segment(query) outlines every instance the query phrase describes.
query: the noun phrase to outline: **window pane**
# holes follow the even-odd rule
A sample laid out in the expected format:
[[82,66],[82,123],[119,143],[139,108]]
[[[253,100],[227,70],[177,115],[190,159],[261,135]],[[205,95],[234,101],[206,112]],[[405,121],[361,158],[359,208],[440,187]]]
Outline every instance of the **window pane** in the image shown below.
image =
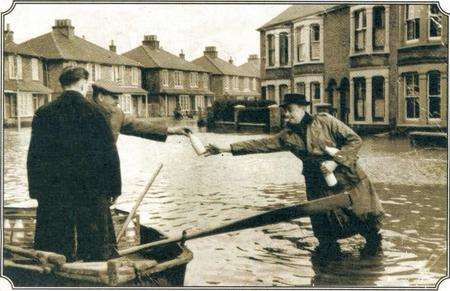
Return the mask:
[[280,65],[286,65],[288,62],[288,47],[289,49],[288,41],[288,37],[287,33],[281,33],[279,37],[280,56]]
[[441,98],[439,97],[429,97],[429,118],[439,118],[441,117],[440,110],[440,104]]
[[354,81],[354,119],[357,120],[364,120],[365,118],[365,102],[366,88],[365,79],[363,78],[355,78]]
[[377,77],[379,76],[372,78],[372,112],[373,112],[372,116],[375,121],[380,121],[384,120],[385,114],[385,95],[384,78],[382,77]]
[[429,78],[429,95],[440,95],[440,73],[438,72],[432,72],[428,74]]
[[419,99],[414,97],[410,97],[406,99],[406,106],[407,114],[407,118],[419,118],[420,116],[420,106],[418,100]]
[[305,94],[305,83],[301,82],[300,82],[296,84],[296,87],[297,93],[301,94]]

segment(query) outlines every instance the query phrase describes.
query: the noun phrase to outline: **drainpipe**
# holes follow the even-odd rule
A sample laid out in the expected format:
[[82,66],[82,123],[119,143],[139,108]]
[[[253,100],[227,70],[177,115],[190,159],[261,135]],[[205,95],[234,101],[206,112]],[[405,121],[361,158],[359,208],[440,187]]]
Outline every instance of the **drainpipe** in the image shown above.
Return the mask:
[[[21,130],[21,122],[19,106],[19,85],[18,74],[16,73],[16,79],[15,77],[16,83],[16,106],[17,124],[17,131],[20,132]],[[14,53],[14,59],[16,72],[18,71],[18,64],[17,60],[18,54],[16,53]]]

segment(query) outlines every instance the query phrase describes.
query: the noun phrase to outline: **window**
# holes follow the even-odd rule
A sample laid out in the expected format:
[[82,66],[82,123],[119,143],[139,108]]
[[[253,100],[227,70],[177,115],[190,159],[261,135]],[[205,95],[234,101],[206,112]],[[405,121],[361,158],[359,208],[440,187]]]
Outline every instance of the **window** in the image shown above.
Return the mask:
[[120,74],[120,67],[118,66],[113,66],[112,69],[113,74],[112,75],[112,80],[116,82],[120,82],[121,81]]
[[190,73],[191,81],[190,79],[191,87],[196,88],[198,87],[198,76],[197,72],[192,72]]
[[384,121],[385,115],[385,82],[384,77],[380,76],[376,76],[372,78],[372,117],[373,121]]
[[267,99],[270,100],[275,100],[275,86],[273,85],[268,85],[267,88]]
[[366,42],[366,31],[367,27],[366,12],[365,10],[359,10],[361,11],[356,11],[354,15],[355,23],[355,51],[358,52],[363,51],[365,50]]
[[204,96],[200,95],[196,95],[195,98],[195,110],[200,111],[204,109],[205,107]]
[[317,24],[313,24],[312,26],[311,24],[310,35],[310,59],[312,60],[316,60],[320,59],[320,26]]
[[382,5],[378,7],[374,7],[373,12],[373,37],[372,35],[373,42],[373,46],[374,50],[384,50],[385,42],[385,9]]
[[175,87],[183,87],[183,73],[180,71],[174,71],[174,83]]
[[406,118],[408,119],[419,118],[420,116],[419,91],[420,93],[419,86],[419,78],[417,72],[411,72],[404,75],[405,92],[406,106]]
[[121,84],[125,84],[125,66],[120,66],[119,69],[119,81]]
[[233,79],[233,86],[234,90],[239,90],[239,78],[236,76],[234,76]]
[[420,33],[420,6],[418,5],[406,5],[406,17],[405,15],[406,23],[406,39],[408,40],[412,40],[419,39]]
[[274,66],[275,64],[275,44],[274,35],[270,34],[267,38],[268,54],[268,62],[269,66]]
[[431,118],[441,118],[441,91],[440,80],[441,82],[440,74],[438,71],[428,72],[428,117]]
[[34,58],[32,58],[31,61],[31,68],[32,80],[39,80],[39,64],[38,59]]
[[250,89],[250,78],[246,77],[244,77],[243,80],[244,82],[243,87],[244,91],[249,91]]
[[306,27],[302,26],[300,26],[296,28],[297,38],[297,48],[296,46],[297,52],[297,60],[298,62],[305,61],[306,59],[306,46],[308,34],[306,30]]
[[310,93],[311,99],[316,100],[320,100],[321,98],[321,92],[320,83],[318,82],[311,82],[310,85]]
[[296,91],[297,93],[305,95],[305,83],[303,82],[299,82],[297,83],[296,84]]
[[95,77],[94,81],[97,81],[101,79],[101,65],[99,64],[95,64]]
[[18,116],[23,117],[33,116],[33,97],[31,93],[27,93],[21,92],[18,96],[18,105],[17,109],[18,113]]
[[230,86],[228,85],[230,85],[229,76],[224,76],[223,79],[223,85],[224,89],[229,89]]
[[284,101],[284,96],[287,92],[288,94],[288,85],[284,84],[283,84],[279,86],[279,96],[280,100]]
[[289,50],[289,46],[288,33],[282,32],[284,33],[280,33],[279,38],[279,44],[280,52],[279,50],[280,64],[282,66],[287,65],[289,61],[288,56],[289,58],[289,53],[288,55]]
[[169,85],[169,74],[167,70],[162,70],[161,73],[161,85],[164,87],[168,87]]
[[131,84],[134,85],[138,85],[139,81],[139,69],[135,67],[132,67],[131,70],[132,77],[131,80]]
[[88,71],[89,75],[88,80],[89,82],[93,82],[94,81],[95,71],[95,66],[91,65],[93,64],[87,63],[86,66],[86,70]]
[[190,110],[190,100],[189,95],[180,95],[179,98],[179,106],[181,111],[186,112]]
[[121,94],[119,100],[120,98],[120,106],[124,113],[132,114],[131,106],[131,95],[127,94]]
[[204,89],[208,89],[209,87],[209,80],[208,75],[209,74],[205,73],[203,75],[203,87]]
[[357,77],[359,78],[354,78],[354,119],[357,121],[365,120],[365,111],[366,89],[366,85],[365,78],[361,77]]
[[11,54],[8,58],[9,75],[10,79],[22,79],[22,60],[21,56],[17,56],[15,57],[12,55]]
[[257,82],[256,78],[253,78],[252,81],[252,90],[255,91],[257,90]]
[[441,37],[442,33],[442,17],[440,13],[439,8],[437,4],[433,4],[429,5],[429,36],[432,37]]

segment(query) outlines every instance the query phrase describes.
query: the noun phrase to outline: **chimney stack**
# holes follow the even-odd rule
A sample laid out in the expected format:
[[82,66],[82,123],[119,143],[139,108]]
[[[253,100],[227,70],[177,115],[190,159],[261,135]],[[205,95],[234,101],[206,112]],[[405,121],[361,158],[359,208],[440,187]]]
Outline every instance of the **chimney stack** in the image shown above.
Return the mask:
[[208,46],[205,48],[204,55],[207,56],[208,56],[212,58],[217,58],[218,54],[215,46]]
[[184,55],[183,50],[181,50],[181,53],[179,55],[180,58],[184,60],[185,60],[185,53]]
[[116,45],[115,45],[113,40],[111,40],[111,42],[109,46],[109,50],[112,52],[116,53],[117,49]]
[[4,38],[5,44],[11,43],[14,42],[14,33],[10,28],[10,24],[7,24],[6,29],[4,32]]
[[233,60],[231,56],[228,62],[231,64],[233,64]]
[[259,58],[257,54],[251,54],[250,56],[249,54],[248,61],[248,62],[255,61],[259,60]]
[[159,49],[159,42],[156,35],[145,35],[144,38],[143,45],[148,47],[152,49]]
[[71,24],[71,20],[69,19],[56,19],[55,22],[55,26],[52,27],[54,32],[58,32],[69,38],[69,39],[74,37],[74,28]]

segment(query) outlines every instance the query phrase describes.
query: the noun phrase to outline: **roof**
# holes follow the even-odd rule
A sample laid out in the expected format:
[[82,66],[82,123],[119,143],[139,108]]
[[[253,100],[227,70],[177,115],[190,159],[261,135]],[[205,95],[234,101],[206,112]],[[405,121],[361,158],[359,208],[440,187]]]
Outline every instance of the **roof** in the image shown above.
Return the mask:
[[203,67],[209,72],[213,74],[224,75],[244,76],[253,77],[253,75],[245,70],[243,70],[236,66],[217,57],[213,58],[205,55],[195,60],[194,59],[193,63]]
[[262,30],[269,27],[286,22],[299,18],[305,17],[324,12],[330,9],[339,5],[328,5],[306,4],[299,4],[297,5],[293,5],[288,8],[280,14],[275,17],[258,29],[258,30]]
[[17,44],[13,42],[9,42],[4,44],[4,52],[6,53],[24,55],[36,57],[39,57],[39,55],[31,49],[22,47]]
[[53,31],[29,40],[18,45],[23,49],[30,50],[47,59],[59,59],[68,60],[89,62],[114,65],[140,66],[140,64],[134,61],[99,46],[84,39],[74,35],[70,38],[56,31]]
[[12,80],[6,80],[4,81],[5,91],[17,91],[17,89],[22,92],[28,92],[35,93],[48,94],[52,93],[52,90],[44,85],[38,81],[28,81],[18,80],[20,81]]
[[260,61],[259,59],[257,60],[252,60],[239,66],[238,68],[242,71],[244,71],[248,73],[251,76],[259,78],[261,77]]
[[187,61],[177,56],[162,49],[158,48],[153,49],[148,47],[144,45],[142,45],[134,49],[123,54],[126,57],[134,60],[142,64],[146,68],[159,68],[181,70],[185,71],[189,71],[206,72],[204,68]]
[[126,93],[144,94],[145,96],[148,92],[146,91],[140,87],[132,86],[124,86],[112,81],[102,79],[104,80],[99,80],[95,82],[92,86],[97,86],[102,88],[110,92],[119,94]]

